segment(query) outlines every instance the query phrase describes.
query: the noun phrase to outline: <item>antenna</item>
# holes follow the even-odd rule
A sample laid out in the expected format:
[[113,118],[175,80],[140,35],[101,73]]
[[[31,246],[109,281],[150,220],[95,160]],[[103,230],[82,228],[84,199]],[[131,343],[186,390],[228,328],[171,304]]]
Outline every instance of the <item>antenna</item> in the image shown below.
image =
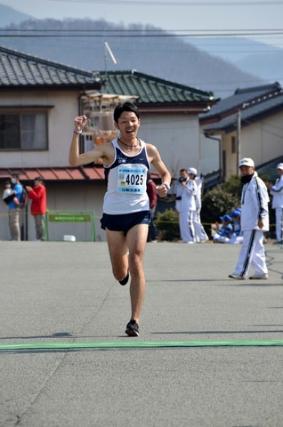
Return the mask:
[[106,53],[108,53],[112,61],[115,65],[118,63],[108,43],[109,42],[104,42],[105,50],[105,64],[106,62]]

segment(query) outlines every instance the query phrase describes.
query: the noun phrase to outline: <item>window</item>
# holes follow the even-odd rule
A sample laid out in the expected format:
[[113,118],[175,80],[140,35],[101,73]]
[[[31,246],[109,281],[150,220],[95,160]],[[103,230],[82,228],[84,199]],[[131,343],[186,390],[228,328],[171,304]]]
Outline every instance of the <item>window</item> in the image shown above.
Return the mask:
[[6,112],[0,112],[0,150],[18,150],[22,151],[27,150],[45,150],[48,148],[47,127],[47,112],[26,112],[22,113]]

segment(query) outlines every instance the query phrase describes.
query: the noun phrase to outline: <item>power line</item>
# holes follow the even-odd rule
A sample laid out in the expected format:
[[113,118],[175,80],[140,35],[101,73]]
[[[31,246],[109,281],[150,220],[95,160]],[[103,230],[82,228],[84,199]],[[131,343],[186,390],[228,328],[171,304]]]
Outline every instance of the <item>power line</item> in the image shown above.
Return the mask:
[[72,29],[63,34],[57,30],[53,31],[55,34],[38,33],[34,34],[32,29],[30,30],[30,34],[17,30],[8,34],[0,30],[0,38],[46,38],[58,37],[73,38],[84,37],[93,38],[97,37],[98,38],[106,36],[112,38],[114,37],[125,38],[185,38],[189,37],[194,38],[200,38],[213,37],[217,38],[226,37],[253,36],[265,36],[265,37],[277,35],[283,35],[283,30],[276,32],[253,31],[249,32],[219,33],[197,33],[199,34],[191,33],[180,33],[176,34],[168,33],[144,33],[146,34],[132,33],[128,34],[122,33],[106,33],[102,30],[97,32],[93,31],[85,32],[86,31],[80,32],[72,33]]
[[208,6],[223,6],[227,7],[240,6],[265,6],[267,7],[272,6],[283,5],[282,0],[271,0],[267,1],[263,0],[248,1],[239,0],[241,1],[232,1],[228,2],[224,0],[220,1],[192,1],[188,2],[184,1],[174,1],[150,0],[149,1],[143,0],[139,0],[137,3],[132,0],[49,0],[55,2],[78,3],[84,3],[103,4],[105,7],[108,4],[115,4],[131,6],[138,6],[142,5],[153,6],[159,5],[160,6],[183,6],[187,7]]
[[209,33],[232,32],[230,33],[244,32],[248,33],[253,32],[272,33],[276,32],[283,33],[283,28],[253,28],[231,29],[232,28],[211,29],[165,29],[167,30],[155,28],[151,29],[145,28],[136,29],[128,28],[117,28],[113,29],[105,28],[106,29],[100,28],[97,29],[93,28],[69,28],[71,29],[63,28],[45,28],[41,29],[35,28],[36,29],[20,28],[0,28],[0,32],[13,32],[17,31],[24,32],[71,32],[104,32],[115,33],[119,32],[140,33],[160,33],[162,34],[167,32],[178,33],[190,33],[194,34],[201,33]]

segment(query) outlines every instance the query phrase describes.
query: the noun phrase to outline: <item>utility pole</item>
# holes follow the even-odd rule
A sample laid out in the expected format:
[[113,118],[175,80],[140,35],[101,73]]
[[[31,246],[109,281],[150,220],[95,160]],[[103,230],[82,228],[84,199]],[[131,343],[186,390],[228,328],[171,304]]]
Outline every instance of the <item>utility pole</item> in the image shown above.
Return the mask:
[[239,168],[239,163],[241,156],[241,106],[238,110],[237,115],[237,151],[236,170],[236,174],[238,177],[240,173]]

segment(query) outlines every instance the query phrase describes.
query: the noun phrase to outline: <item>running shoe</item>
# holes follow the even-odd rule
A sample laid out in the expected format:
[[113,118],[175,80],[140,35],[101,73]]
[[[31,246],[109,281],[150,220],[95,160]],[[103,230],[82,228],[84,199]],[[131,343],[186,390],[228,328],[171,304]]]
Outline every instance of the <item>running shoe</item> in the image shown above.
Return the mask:
[[139,335],[139,326],[137,322],[135,320],[131,319],[128,323],[126,327],[125,333],[129,336],[132,337],[138,337]]
[[118,282],[123,286],[126,285],[128,283],[129,277],[129,273],[124,277],[125,278]]

